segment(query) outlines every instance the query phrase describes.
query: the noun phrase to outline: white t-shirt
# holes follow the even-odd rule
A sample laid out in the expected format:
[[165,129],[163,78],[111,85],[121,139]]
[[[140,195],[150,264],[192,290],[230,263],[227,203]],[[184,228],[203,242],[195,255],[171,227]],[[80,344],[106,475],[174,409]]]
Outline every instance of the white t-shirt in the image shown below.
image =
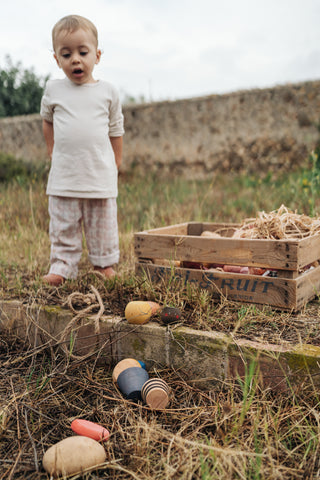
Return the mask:
[[110,83],[103,81],[78,85],[67,79],[52,80],[48,80],[42,100],[40,113],[43,119],[53,123],[54,133],[54,145],[47,187],[47,195],[84,198],[108,198],[117,197],[118,192],[117,181],[118,174],[113,151],[109,137],[119,137],[124,134],[123,119],[118,91]]

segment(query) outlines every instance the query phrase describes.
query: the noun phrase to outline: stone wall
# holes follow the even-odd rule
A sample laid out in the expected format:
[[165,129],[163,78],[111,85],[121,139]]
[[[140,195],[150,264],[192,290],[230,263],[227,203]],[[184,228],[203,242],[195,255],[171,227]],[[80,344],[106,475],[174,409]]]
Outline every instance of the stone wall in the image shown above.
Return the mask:
[[42,128],[40,116],[37,113],[32,115],[28,115],[4,118],[0,119],[0,152],[3,152],[13,154],[16,158],[21,158],[27,161],[36,162],[43,161],[47,158],[46,149],[42,133]]
[[[273,169],[287,171],[300,165],[315,146],[319,138],[318,126],[320,119],[320,81],[314,81],[265,89],[259,89],[174,101],[161,102],[124,107],[125,124],[124,167],[125,172],[133,169],[149,172],[181,174],[188,177],[199,178],[217,172],[225,172],[230,170],[252,172],[256,171],[267,172]],[[30,161],[45,161],[46,151],[41,129],[41,120],[38,114],[29,116],[0,119],[0,150]]]

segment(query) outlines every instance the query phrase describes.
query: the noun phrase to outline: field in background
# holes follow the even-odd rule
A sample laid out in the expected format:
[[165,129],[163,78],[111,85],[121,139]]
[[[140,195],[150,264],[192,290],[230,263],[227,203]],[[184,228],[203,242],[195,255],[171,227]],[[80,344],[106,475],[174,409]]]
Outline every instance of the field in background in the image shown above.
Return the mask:
[[[263,177],[242,175],[231,172],[227,175],[217,175],[204,181],[190,181],[174,175],[165,179],[154,174],[142,176],[127,174],[120,176],[119,183],[118,216],[122,250],[121,268],[125,268],[123,263],[131,262],[131,239],[133,232],[182,222],[197,221],[224,222],[240,222],[246,218],[253,217],[261,210],[268,212],[279,208],[281,204],[299,213],[315,216],[320,210],[318,155],[310,155],[303,169],[284,176],[264,172]],[[12,161],[0,156],[0,265],[3,271],[14,268],[22,274],[28,273],[36,276],[45,272],[48,267],[49,251],[47,199],[45,192],[46,171],[36,172],[20,167],[12,168]],[[9,169],[10,164],[10,178],[1,173]]]

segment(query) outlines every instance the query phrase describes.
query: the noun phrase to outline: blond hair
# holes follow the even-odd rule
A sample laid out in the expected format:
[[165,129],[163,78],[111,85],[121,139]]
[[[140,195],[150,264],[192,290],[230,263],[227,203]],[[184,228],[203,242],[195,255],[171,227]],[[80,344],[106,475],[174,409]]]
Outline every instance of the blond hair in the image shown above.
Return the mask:
[[53,48],[55,51],[56,42],[58,35],[63,31],[70,33],[74,32],[79,29],[83,29],[91,32],[96,42],[96,46],[98,46],[98,34],[97,30],[95,26],[91,21],[84,17],[77,15],[69,15],[60,19],[54,26],[52,30],[52,40]]

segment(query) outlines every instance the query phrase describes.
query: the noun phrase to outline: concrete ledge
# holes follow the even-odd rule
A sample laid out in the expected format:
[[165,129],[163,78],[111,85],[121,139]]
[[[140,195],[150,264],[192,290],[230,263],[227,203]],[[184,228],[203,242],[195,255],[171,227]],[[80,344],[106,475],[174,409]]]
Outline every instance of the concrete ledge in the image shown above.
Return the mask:
[[[95,334],[94,323],[95,316],[91,315],[82,320],[80,325],[76,324],[64,341],[68,349],[78,355],[94,354],[99,360],[109,365],[113,365],[125,357],[133,357],[144,361],[148,369],[155,367],[170,367],[181,371],[188,376],[188,381],[207,388],[213,388],[218,383],[226,383],[238,378],[244,378],[250,364],[254,363],[256,373],[262,386],[283,392],[303,386],[320,387],[320,347],[309,345],[293,345],[289,344],[277,345],[255,342],[242,339],[234,340],[232,336],[217,332],[203,332],[180,326],[174,327],[165,327],[153,322],[142,325],[131,325],[120,317],[102,316],[99,323],[100,329],[99,335]],[[25,305],[18,301],[0,302],[0,333],[9,330],[26,339],[33,346],[46,345],[57,346],[62,344],[62,333],[74,316],[70,311],[54,306],[33,306]]]

